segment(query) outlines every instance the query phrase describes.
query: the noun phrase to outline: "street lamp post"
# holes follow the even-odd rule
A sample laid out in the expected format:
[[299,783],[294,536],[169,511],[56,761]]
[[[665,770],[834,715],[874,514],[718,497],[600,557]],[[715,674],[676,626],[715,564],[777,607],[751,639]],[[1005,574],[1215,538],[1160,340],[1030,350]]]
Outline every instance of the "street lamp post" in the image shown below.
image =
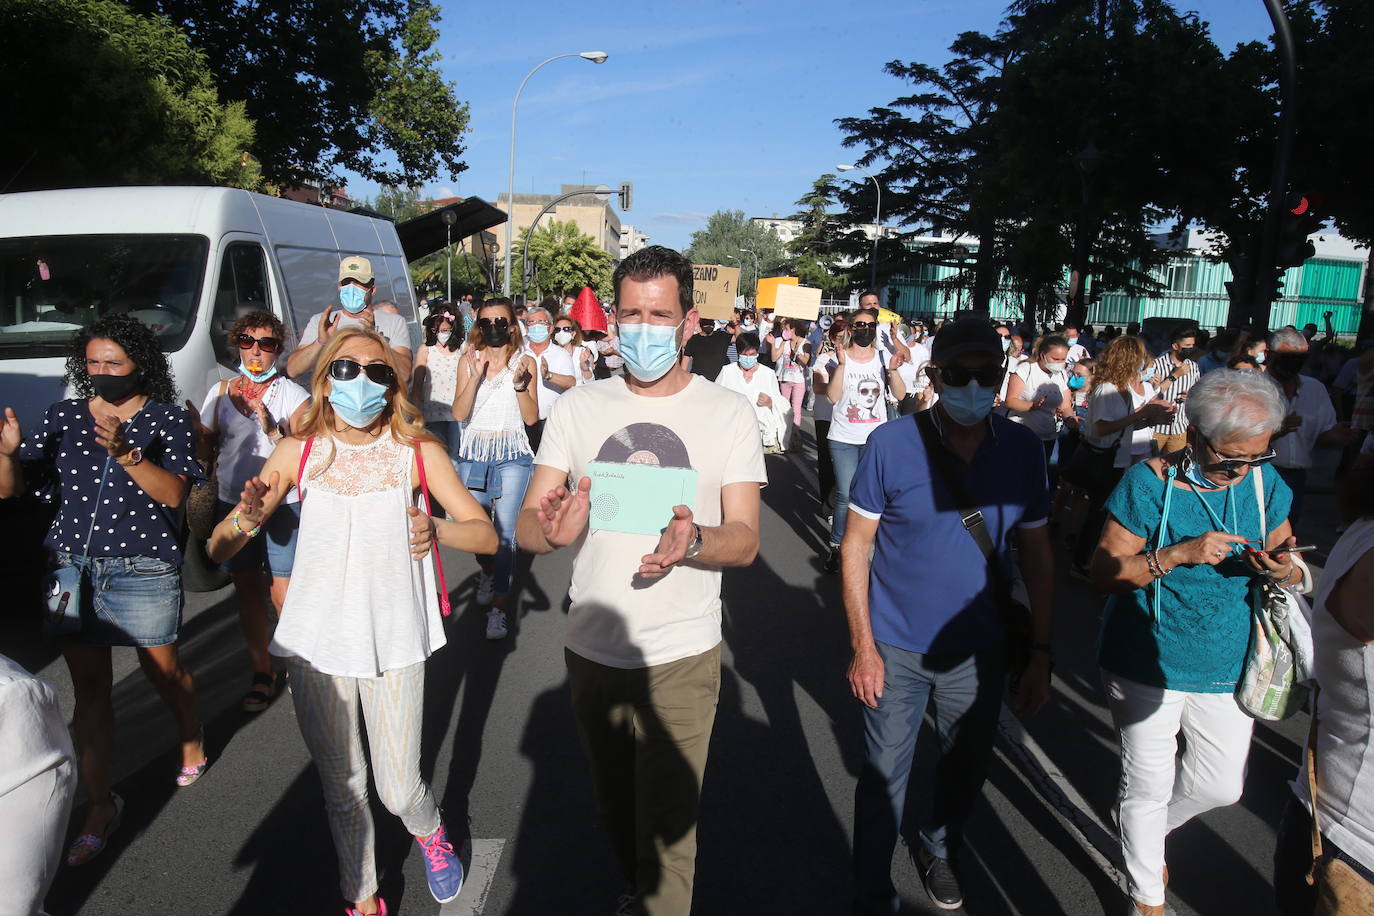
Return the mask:
[[597,195],[604,198],[616,192],[605,186],[595,189],[575,191],[559,196],[543,207],[529,226],[523,247],[522,266],[522,289],[526,281],[526,277],[528,273],[529,251],[529,244],[538,223],[548,212],[564,201],[574,197],[589,194]]
[[451,273],[452,247],[451,232],[457,218],[455,213],[451,210],[445,210],[442,214],[441,218],[446,228],[446,295],[445,300],[446,304],[452,304],[452,277]]
[[503,295],[509,297],[511,290],[512,247],[513,243],[515,151],[516,147],[516,117],[520,96],[528,80],[543,66],[555,60],[568,57],[580,57],[596,64],[604,63],[608,57],[608,53],[601,51],[585,51],[556,55],[541,62],[527,73],[517,90],[512,107],[511,132],[508,173],[508,217],[506,225],[504,261]]
[[856,165],[849,164],[835,166],[839,172],[858,171],[874,183],[877,194],[877,204],[875,208],[875,229],[870,259],[870,288],[876,290],[877,286],[876,279],[876,263],[878,243],[881,232],[881,185],[877,178]]

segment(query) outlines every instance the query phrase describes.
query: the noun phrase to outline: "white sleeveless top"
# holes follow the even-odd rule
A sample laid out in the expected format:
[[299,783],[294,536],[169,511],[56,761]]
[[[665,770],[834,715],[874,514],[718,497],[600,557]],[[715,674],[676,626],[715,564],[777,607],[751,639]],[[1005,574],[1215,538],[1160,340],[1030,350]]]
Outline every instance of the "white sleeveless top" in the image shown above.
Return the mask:
[[[1334,546],[1314,598],[1312,623],[1315,673],[1320,687],[1317,757],[1318,761],[1319,821],[1322,833],[1367,868],[1374,869],[1374,723],[1374,647],[1359,641],[1326,611],[1326,601],[1336,583],[1374,546],[1374,519],[1364,519],[1352,525]],[[1305,764],[1295,783],[1298,795],[1311,810]]]
[[407,509],[416,504],[410,481],[415,450],[384,433],[376,442],[353,446],[334,439],[316,439],[307,460],[301,501],[302,511],[292,578],[270,650],[274,656],[296,656],[325,674],[352,677],[379,677],[383,672],[419,663],[445,644],[431,557],[416,562],[410,555]]
[[461,355],[459,350],[449,351],[446,346],[437,345],[428,347],[427,360],[428,374],[427,383],[421,398],[422,413],[426,423],[453,422],[452,408],[458,379],[458,372]]

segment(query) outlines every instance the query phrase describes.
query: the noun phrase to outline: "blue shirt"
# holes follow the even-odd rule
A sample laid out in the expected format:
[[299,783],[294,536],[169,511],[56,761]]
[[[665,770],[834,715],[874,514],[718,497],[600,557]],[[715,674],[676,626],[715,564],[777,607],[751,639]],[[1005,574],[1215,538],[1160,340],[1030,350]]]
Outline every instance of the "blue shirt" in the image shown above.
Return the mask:
[[[1234,691],[1249,640],[1251,614],[1247,589],[1255,578],[1237,554],[1217,565],[1179,566],[1149,586],[1107,599],[1099,639],[1099,663],[1105,670],[1143,685],[1199,693],[1224,693]],[[1168,546],[1219,529],[1201,503],[1205,500],[1227,531],[1252,539],[1261,539],[1259,511],[1253,481],[1248,476],[1232,486],[1216,490],[1173,489],[1162,545]],[[1129,469],[1105,505],[1122,527],[1153,544],[1160,528],[1165,484],[1145,462]],[[1261,473],[1266,503],[1266,538],[1288,518],[1292,493],[1273,467],[1265,467]],[[1161,588],[1160,620],[1152,621],[1154,589]]]
[[[871,433],[851,486],[850,509],[878,522],[869,586],[869,610],[875,640],[916,653],[964,653],[1001,644],[1005,637],[1004,620],[984,556],[967,530],[936,468],[930,467],[914,416],[883,424]],[[1013,527],[1035,528],[1046,523],[1049,507],[1044,450],[1039,438],[1031,431],[1000,416],[990,416],[990,435],[980,444],[970,466],[954,458],[954,466],[963,468],[963,486],[982,512],[1010,582],[1011,567],[1006,539]]]
[[[95,440],[95,424],[86,399],[58,401],[46,410],[41,425],[27,436],[21,447],[20,460],[47,465],[48,477],[59,483],[60,507],[44,544],[53,550],[99,557],[151,556],[180,566],[181,511],[153,501]],[[123,430],[129,443],[143,449],[143,460],[195,481],[206,476],[195,459],[195,426],[186,408],[149,400]]]

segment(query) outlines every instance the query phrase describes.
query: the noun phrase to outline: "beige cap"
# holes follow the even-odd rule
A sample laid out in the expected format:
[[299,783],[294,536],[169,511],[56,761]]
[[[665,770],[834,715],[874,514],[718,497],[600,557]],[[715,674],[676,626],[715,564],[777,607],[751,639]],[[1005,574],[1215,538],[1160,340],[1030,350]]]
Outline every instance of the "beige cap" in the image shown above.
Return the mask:
[[355,280],[365,285],[370,285],[374,280],[374,274],[371,262],[366,258],[359,256],[350,256],[343,259],[340,264],[339,275],[339,284],[350,279]]

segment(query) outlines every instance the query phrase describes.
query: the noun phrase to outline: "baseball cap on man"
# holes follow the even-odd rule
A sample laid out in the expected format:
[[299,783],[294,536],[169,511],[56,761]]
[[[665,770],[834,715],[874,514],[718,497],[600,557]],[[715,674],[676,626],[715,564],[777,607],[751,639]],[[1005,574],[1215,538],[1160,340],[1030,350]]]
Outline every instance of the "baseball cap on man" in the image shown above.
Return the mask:
[[986,319],[967,317],[943,325],[937,333],[932,344],[931,358],[938,365],[947,366],[950,361],[962,355],[977,353],[986,354],[1000,360],[1003,356],[1000,336]]
[[369,259],[359,256],[344,257],[340,264],[339,275],[339,284],[351,279],[366,285],[371,285],[374,280],[374,273],[372,265]]

